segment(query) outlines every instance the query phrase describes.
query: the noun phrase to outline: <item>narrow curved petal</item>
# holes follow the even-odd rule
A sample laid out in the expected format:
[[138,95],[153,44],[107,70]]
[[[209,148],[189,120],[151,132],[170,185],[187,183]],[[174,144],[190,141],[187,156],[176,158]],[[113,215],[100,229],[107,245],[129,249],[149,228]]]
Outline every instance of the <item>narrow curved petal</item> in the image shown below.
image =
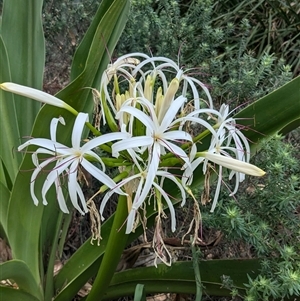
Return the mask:
[[31,176],[30,185],[30,191],[32,199],[35,205],[38,205],[39,201],[36,196],[34,190],[35,182],[38,175],[42,170],[42,169],[50,163],[52,162],[52,158],[46,160],[37,166],[37,167],[33,172]]
[[196,123],[198,123],[202,125],[208,130],[209,130],[214,137],[217,138],[217,134],[215,130],[209,123],[204,120],[203,119],[191,116],[185,116],[187,117],[180,118],[176,120],[176,124],[177,123],[181,122],[180,130],[186,122],[189,121]]
[[88,156],[94,158],[95,160],[96,161],[101,164],[102,170],[104,173],[106,169],[105,167],[105,163],[104,165],[103,161],[95,152],[91,151],[86,151],[84,154],[84,156]]
[[32,139],[27,141],[18,147],[18,151],[20,151],[27,147],[27,146],[32,145],[39,146],[45,148],[54,152],[62,152],[65,150],[69,150],[69,148],[61,143],[55,142],[45,138],[34,138]]
[[163,134],[163,138],[168,140],[179,141],[181,140],[193,142],[191,135],[184,131],[177,130],[173,130],[175,131],[166,132]]
[[86,143],[81,147],[81,151],[84,153],[101,145],[106,143],[111,142],[115,140],[122,140],[131,137],[128,133],[118,132],[112,132],[114,133],[109,133],[92,139]]
[[38,148],[32,155],[32,160],[33,164],[37,167],[40,165],[39,161],[38,154],[48,154],[53,156],[55,156],[49,159],[52,159],[48,162],[51,162],[57,159],[55,158],[56,154],[52,151],[50,151],[46,149],[42,148]]
[[81,162],[82,167],[94,177],[105,185],[109,187],[110,189],[114,189],[115,192],[122,195],[126,195],[117,185],[114,181],[103,172],[96,167],[88,161],[87,160],[83,158]]
[[119,119],[120,114],[124,112],[129,114],[135,117],[141,121],[151,132],[155,132],[157,130],[157,126],[159,125],[155,125],[153,121],[150,117],[141,111],[133,107],[127,106],[122,106],[118,113],[117,112],[116,118]]
[[108,201],[114,193],[114,191],[112,190],[108,192],[107,192],[101,201],[101,202],[99,210],[102,222],[103,221],[106,219],[103,217],[103,212],[106,205]]
[[135,221],[136,211],[135,209],[131,209],[127,218],[126,230],[125,233],[128,234],[132,232],[133,230],[134,223]]
[[162,140],[158,142],[161,144],[159,145],[161,145],[167,149],[177,157],[181,158],[187,165],[188,166],[190,166],[190,161],[188,156],[180,147],[169,141]]
[[[76,162],[75,160],[71,165],[68,171],[68,188],[69,194],[72,204],[76,210],[77,209],[83,216],[87,211],[84,212],[80,207],[78,204],[78,199],[77,192],[80,191],[81,191],[81,198],[83,195],[81,189],[77,182],[78,164],[77,160]],[[86,206],[85,204],[85,209],[87,209]]]
[[166,193],[157,183],[153,182],[153,186],[159,191],[167,203],[168,206],[170,211],[171,217],[171,228],[172,232],[175,232],[176,228],[176,219],[174,207],[172,203],[172,202],[169,197]]
[[179,189],[181,193],[182,203],[181,201],[181,206],[184,206],[186,201],[186,194],[184,189],[180,180],[175,177],[175,176],[168,172],[164,171],[158,171],[157,174],[159,176],[165,177],[174,182]]
[[58,203],[61,211],[68,214],[69,212],[68,208],[67,207],[66,203],[62,190],[61,185],[59,179],[60,178],[57,178],[54,183],[55,183],[56,190]]
[[211,209],[210,210],[211,213],[214,212],[215,208],[217,204],[218,199],[220,192],[222,180],[222,166],[219,167],[219,172],[217,184],[215,192],[214,198]]
[[72,140],[72,146],[73,148],[78,150],[80,147],[81,138],[85,123],[88,121],[88,114],[80,112],[77,116],[75,120],[75,122],[73,128],[71,142]]
[[56,136],[57,126],[59,122],[64,125],[65,125],[65,121],[63,117],[60,116],[59,118],[54,118],[51,120],[50,129],[50,139],[55,142],[56,142]]
[[154,140],[152,137],[144,136],[139,136],[135,137],[129,138],[125,140],[119,141],[113,144],[112,149],[112,154],[114,157],[118,157],[120,152],[127,149],[133,149],[139,147],[150,146],[153,144]]
[[148,167],[146,180],[142,191],[137,202],[133,202],[133,209],[138,209],[144,201],[149,193],[150,190],[153,184],[154,180],[155,179],[159,164],[160,154],[159,145],[154,144],[153,151],[153,153],[151,157],[151,161]]
[[162,132],[166,131],[167,129],[170,125],[171,124],[182,105],[186,100],[186,98],[182,96],[180,96],[173,101],[170,106],[167,110],[161,122],[160,129]]
[[55,168],[48,174],[42,188],[42,194],[43,204],[47,204],[46,195],[48,191],[54,182],[64,171],[68,169],[68,167],[74,160],[74,158],[68,158],[70,157],[63,159],[62,161],[58,161]]

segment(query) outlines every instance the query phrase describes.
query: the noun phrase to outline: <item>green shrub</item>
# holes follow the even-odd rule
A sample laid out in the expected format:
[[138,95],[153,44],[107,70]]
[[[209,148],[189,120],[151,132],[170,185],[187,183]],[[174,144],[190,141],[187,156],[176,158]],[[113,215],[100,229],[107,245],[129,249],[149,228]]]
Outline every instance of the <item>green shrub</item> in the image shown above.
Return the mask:
[[[242,187],[234,197],[229,197],[228,189],[224,188],[217,210],[212,214],[207,212],[209,208],[203,208],[203,226],[222,231],[225,237],[225,244],[234,250],[234,245],[242,246],[248,256],[264,258],[261,273],[256,279],[249,279],[247,300],[270,300],[300,294],[300,226],[300,166],[299,153],[296,147],[284,141],[278,134],[271,139],[263,142],[261,151],[253,159],[253,163],[259,166],[268,173],[262,178],[247,178]],[[239,257],[240,248],[236,246],[236,253],[232,256]]]
[[283,53],[277,53],[277,57],[273,55],[270,48],[264,48],[264,52],[258,56],[249,46],[249,39],[254,39],[251,22],[245,18],[237,22],[226,22],[226,24],[215,21],[213,17],[217,14],[213,0],[193,1],[187,4],[183,2],[168,0],[157,1],[145,0],[143,1],[132,1],[132,5],[129,20],[117,47],[117,55],[135,51],[151,53],[155,56],[167,56],[176,61],[186,69],[194,67],[188,72],[198,74],[199,79],[208,85],[216,103],[221,102],[232,103],[236,105],[250,102],[272,91],[292,78],[291,66],[285,64]]

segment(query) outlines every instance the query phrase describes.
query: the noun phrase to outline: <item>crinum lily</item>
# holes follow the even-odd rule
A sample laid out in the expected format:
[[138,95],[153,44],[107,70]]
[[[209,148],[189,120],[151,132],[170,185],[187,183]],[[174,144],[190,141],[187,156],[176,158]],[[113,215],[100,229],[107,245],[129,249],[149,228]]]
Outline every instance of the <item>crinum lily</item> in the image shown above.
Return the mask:
[[[50,139],[40,138],[33,138],[18,147],[19,152],[28,146],[33,145],[40,147],[32,154],[32,160],[36,168],[32,174],[31,178],[30,189],[31,195],[35,205],[39,202],[35,194],[34,187],[35,182],[38,175],[44,168],[54,162],[56,163],[46,178],[41,191],[44,206],[47,204],[46,194],[52,185],[54,184],[56,188],[58,202],[61,210],[66,213],[69,213],[61,186],[62,176],[67,179],[68,192],[73,206],[82,214],[88,212],[84,195],[80,186],[77,181],[78,169],[81,166],[94,177],[108,187],[115,190],[118,194],[125,194],[122,190],[118,188],[113,180],[105,174],[105,167],[101,159],[92,149],[108,142],[119,139],[123,139],[126,135],[122,133],[110,133],[93,139],[81,146],[81,138],[85,123],[88,121],[88,114],[83,113],[79,113],[75,121],[71,137],[72,147],[69,147],[56,141],[56,136],[57,126],[59,122],[63,124],[66,123],[62,117],[53,119],[50,128]],[[39,163],[39,154],[51,155],[49,158]],[[102,171],[97,167],[87,160],[87,158],[97,162],[102,166]],[[80,201],[81,207],[78,203],[78,196]]]

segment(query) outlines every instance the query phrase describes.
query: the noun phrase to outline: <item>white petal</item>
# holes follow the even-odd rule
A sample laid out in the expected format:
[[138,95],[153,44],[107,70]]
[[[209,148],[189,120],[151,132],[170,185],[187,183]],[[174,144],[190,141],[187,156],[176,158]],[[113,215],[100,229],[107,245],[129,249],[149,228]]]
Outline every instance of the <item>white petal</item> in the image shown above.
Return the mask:
[[103,161],[95,152],[91,151],[86,151],[84,154],[84,156],[89,156],[95,159],[96,162],[97,160],[99,164],[100,162],[102,169],[102,170],[104,173],[106,169],[105,167],[105,163],[104,165]]
[[109,177],[107,175],[92,164],[90,162],[83,158],[81,162],[81,164],[84,168],[87,171],[94,177],[104,184],[105,185],[112,189],[117,193],[123,195],[127,195],[119,188],[118,188],[116,183]]
[[165,115],[162,120],[160,127],[160,131],[163,132],[168,128],[175,117],[178,111],[181,107],[184,102],[185,102],[186,98],[182,96],[180,96],[173,101],[168,109],[165,114]]
[[50,161],[49,162],[55,161],[57,159],[55,158],[56,154],[55,153],[46,149],[42,148],[38,148],[32,155],[32,161],[33,163],[36,167],[40,165],[38,157],[38,154],[49,154],[53,156],[55,156],[48,159],[46,159]]
[[178,119],[174,121],[174,125],[175,124],[179,122],[183,123],[182,124],[180,127],[180,129],[182,128],[185,122],[190,121],[194,123],[198,123],[202,125],[208,130],[209,130],[214,137],[217,137],[217,134],[214,128],[207,122],[201,118],[191,116],[187,116]]
[[133,202],[133,209],[138,209],[144,201],[146,198],[153,184],[154,180],[155,179],[159,164],[160,154],[159,146],[155,144],[154,143],[153,153],[151,159],[151,161],[148,167],[146,180],[142,191],[140,196],[139,197],[137,202]]
[[222,166],[220,166],[219,169],[219,173],[218,177],[217,186],[215,192],[214,198],[211,209],[210,210],[211,213],[214,212],[215,208],[217,204],[218,199],[220,192],[221,185],[222,181]]
[[55,183],[56,190],[58,203],[61,211],[65,213],[69,213],[64,196],[62,192],[61,184],[60,183],[60,178],[56,179],[54,183]]
[[193,142],[191,135],[184,131],[175,130],[173,131],[166,132],[163,134],[163,138],[169,140],[177,141],[182,140]]
[[182,203],[181,201],[181,206],[185,206],[184,205],[186,201],[186,194],[184,189],[182,185],[180,180],[175,177],[175,176],[168,172],[164,171],[159,171],[158,170],[157,175],[160,176],[167,178],[175,183],[179,189],[181,193]]
[[54,152],[64,152],[65,150],[69,150],[69,147],[66,146],[57,142],[55,142],[51,140],[43,138],[35,138],[31,139],[26,142],[18,147],[18,151],[20,151],[30,145],[34,145],[42,147],[50,150]]
[[155,124],[151,118],[147,115],[141,111],[133,107],[127,106],[122,106],[119,112],[117,113],[116,117],[118,120],[119,115],[124,112],[129,114],[135,117],[141,121],[146,127],[146,128],[152,132],[152,133],[157,131],[158,127],[158,124]]
[[114,157],[118,157],[120,152],[122,151],[130,148],[131,149],[139,147],[147,146],[151,146],[153,144],[154,140],[152,137],[144,136],[138,136],[136,137],[128,138],[128,139],[117,142],[112,145],[112,154]]
[[114,190],[110,190],[112,191],[107,192],[101,201],[100,207],[99,210],[101,217],[102,222],[104,220],[103,213],[105,207],[108,201],[114,193]]
[[126,228],[126,232],[124,233],[128,234],[132,232],[135,220],[136,210],[132,209],[129,213],[127,220]]
[[157,183],[153,182],[153,186],[157,187],[156,188],[161,194],[167,203],[168,206],[170,211],[171,217],[171,228],[172,232],[175,232],[176,228],[176,220],[174,207],[171,200],[170,199],[166,193]]
[[52,158],[46,160],[37,166],[37,167],[33,172],[31,176],[30,185],[30,190],[31,196],[35,205],[38,205],[39,201],[36,196],[34,190],[34,186],[36,179],[38,175],[44,167],[48,165],[51,161],[52,163]]
[[115,140],[120,140],[129,138],[131,136],[127,133],[116,132],[112,133],[109,133],[92,139],[86,143],[81,147],[81,151],[85,153],[87,151],[95,148],[103,144],[114,141]]
[[188,156],[180,147],[169,141],[161,140],[163,141],[159,141],[160,145],[161,145],[166,148],[177,157],[178,157],[184,161],[189,167],[190,165],[190,161]]
[[84,128],[85,122],[89,121],[88,120],[88,114],[80,112],[77,116],[73,127],[72,136],[72,147],[77,150],[80,148],[80,144],[83,130]]
[[56,136],[57,126],[59,122],[64,125],[65,125],[65,121],[63,117],[60,116],[59,118],[54,118],[51,120],[50,129],[50,137],[52,141],[56,142]]
[[69,157],[57,162],[55,167],[48,175],[44,183],[42,188],[42,192],[43,204],[47,204],[46,195],[48,191],[56,179],[66,170],[67,170],[69,165],[73,162],[74,158],[69,158]]
[[[77,182],[77,181],[78,161],[74,161],[71,165],[68,171],[68,188],[69,194],[72,204],[76,210],[77,209],[83,216],[84,214],[84,213],[78,204],[78,199],[77,194],[78,190],[81,190]],[[81,196],[83,195],[81,192]]]

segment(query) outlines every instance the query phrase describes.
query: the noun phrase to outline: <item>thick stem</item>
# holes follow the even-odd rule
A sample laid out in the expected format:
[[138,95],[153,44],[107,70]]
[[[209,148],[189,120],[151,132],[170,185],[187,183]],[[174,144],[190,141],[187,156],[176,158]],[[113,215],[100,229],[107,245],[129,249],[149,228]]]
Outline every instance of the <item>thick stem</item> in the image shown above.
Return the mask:
[[127,238],[129,237],[125,233],[125,228],[124,223],[128,215],[127,202],[126,196],[120,195],[118,201],[118,203],[113,223],[107,245],[105,249],[104,256],[97,275],[90,293],[87,298],[87,301],[99,301],[103,299],[108,288],[126,244]]

